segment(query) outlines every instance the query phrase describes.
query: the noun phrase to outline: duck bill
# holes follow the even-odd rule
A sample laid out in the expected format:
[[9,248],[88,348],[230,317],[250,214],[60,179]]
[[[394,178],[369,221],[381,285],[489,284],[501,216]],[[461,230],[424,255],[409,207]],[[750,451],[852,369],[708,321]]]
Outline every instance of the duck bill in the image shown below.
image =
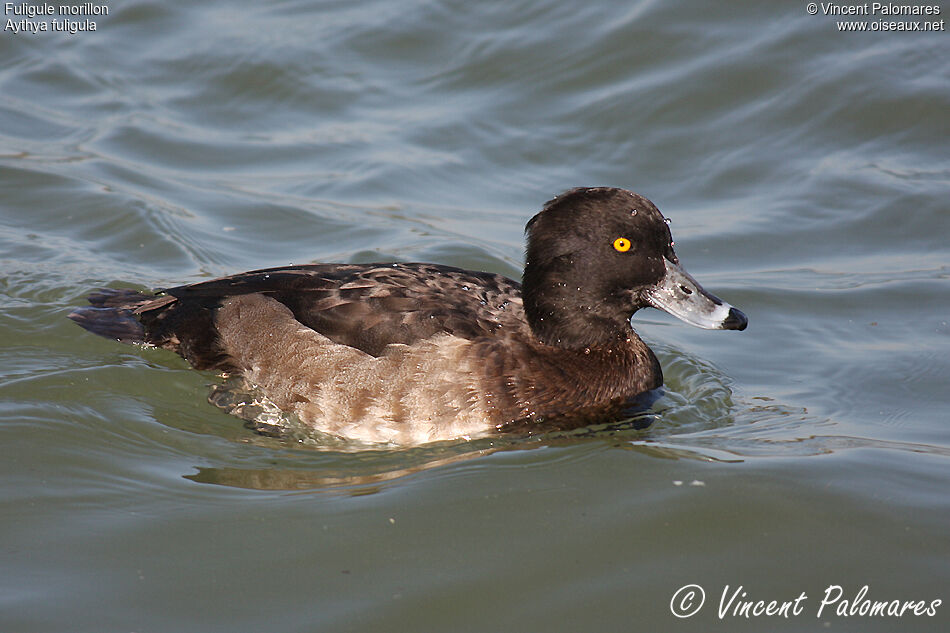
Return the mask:
[[680,266],[664,257],[665,273],[662,279],[646,293],[645,297],[651,306],[662,310],[692,325],[706,329],[744,330],[748,322],[747,317],[740,311],[708,292]]

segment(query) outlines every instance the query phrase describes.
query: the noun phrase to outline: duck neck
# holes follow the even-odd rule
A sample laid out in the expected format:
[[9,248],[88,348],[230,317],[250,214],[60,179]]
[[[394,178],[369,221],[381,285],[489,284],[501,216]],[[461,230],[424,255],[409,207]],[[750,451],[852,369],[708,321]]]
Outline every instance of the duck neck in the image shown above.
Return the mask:
[[556,275],[548,275],[544,280],[536,279],[536,272],[529,263],[525,269],[522,291],[525,315],[535,337],[543,344],[568,350],[613,349],[627,346],[636,335],[629,323],[629,315],[624,316],[621,310],[610,305],[610,301],[593,300],[594,293],[577,284],[558,280]]

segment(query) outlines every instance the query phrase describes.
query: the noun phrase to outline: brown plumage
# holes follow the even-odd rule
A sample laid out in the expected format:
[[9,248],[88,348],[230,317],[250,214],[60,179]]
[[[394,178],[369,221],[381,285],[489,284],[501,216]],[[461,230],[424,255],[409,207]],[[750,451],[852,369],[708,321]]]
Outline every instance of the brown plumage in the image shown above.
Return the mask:
[[652,202],[619,188],[574,189],[553,200],[527,224],[528,246],[524,286],[502,276],[431,264],[321,264],[260,270],[165,290],[158,296],[127,290],[100,290],[89,296],[91,307],[77,309],[68,316],[90,331],[126,342],[150,343],[179,353],[197,368],[240,373],[281,409],[295,412],[302,421],[322,431],[364,441],[409,444],[532,427],[540,423],[574,426],[615,417],[632,397],[662,385],[662,373],[656,357],[630,327],[629,318],[640,307],[659,306],[701,327],[744,329],[745,316],[704,291],[678,267],[668,227]]

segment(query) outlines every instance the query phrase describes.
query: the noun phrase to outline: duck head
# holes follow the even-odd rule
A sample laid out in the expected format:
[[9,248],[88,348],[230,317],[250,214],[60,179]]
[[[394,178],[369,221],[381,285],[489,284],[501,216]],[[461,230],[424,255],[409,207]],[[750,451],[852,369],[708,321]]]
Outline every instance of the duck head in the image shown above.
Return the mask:
[[526,224],[527,248],[522,291],[527,319],[535,335],[545,344],[571,349],[610,346],[618,339],[626,339],[631,332],[630,319],[638,309],[649,307],[661,309],[692,325],[707,329],[744,330],[749,322],[743,313],[707,291],[682,268],[673,248],[673,241],[667,221],[651,201],[637,194],[618,188],[574,188],[551,200]]

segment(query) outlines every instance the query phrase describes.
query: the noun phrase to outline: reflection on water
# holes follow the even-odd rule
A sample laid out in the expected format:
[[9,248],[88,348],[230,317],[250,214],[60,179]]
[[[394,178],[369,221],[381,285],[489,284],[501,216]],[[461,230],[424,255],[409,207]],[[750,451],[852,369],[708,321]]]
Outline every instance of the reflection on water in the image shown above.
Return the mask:
[[197,473],[184,476],[195,482],[258,490],[311,490],[347,488],[347,494],[355,496],[370,494],[379,491],[379,484],[404,477],[418,472],[491,454],[501,447],[477,448],[463,444],[430,449],[421,454],[414,453],[415,449],[395,450],[393,456],[384,455],[381,451],[373,451],[369,460],[352,453],[334,455],[332,465],[307,469],[298,469],[283,467],[248,469],[229,467],[199,467]]
[[709,462],[734,462],[742,460],[732,456],[716,456],[707,451],[691,450],[680,446],[660,444],[648,439],[635,439],[639,432],[613,426],[611,428],[558,431],[528,438],[508,439],[491,439],[433,444],[422,447],[327,454],[331,461],[315,463],[311,468],[291,468],[287,459],[279,460],[282,465],[265,468],[199,467],[197,473],[185,475],[185,479],[202,483],[257,490],[326,490],[358,496],[380,492],[382,484],[428,470],[477,459],[501,452],[542,450],[546,448],[569,446],[590,441],[600,446],[636,451],[650,457],[662,459],[685,459]]
[[[311,469],[278,467],[266,468],[198,467],[198,473],[183,476],[194,482],[254,490],[321,490],[360,496],[380,492],[381,484],[424,471],[480,458],[499,452],[536,450],[578,442],[582,438],[544,437],[525,441],[492,442],[490,448],[477,448],[477,443],[465,442],[461,445],[433,449],[425,455],[412,454],[416,449],[401,449],[393,459],[387,459],[375,450],[369,459],[362,459],[351,453],[335,455],[332,468],[316,467]],[[617,431],[603,431],[598,434],[587,432],[582,436],[606,443],[611,447],[632,450],[656,459],[685,459],[709,462],[738,462],[743,460],[727,455],[716,456],[712,451],[690,450],[681,446],[656,444],[646,440],[630,440]],[[394,466],[394,462],[400,463],[411,462],[412,466]]]

